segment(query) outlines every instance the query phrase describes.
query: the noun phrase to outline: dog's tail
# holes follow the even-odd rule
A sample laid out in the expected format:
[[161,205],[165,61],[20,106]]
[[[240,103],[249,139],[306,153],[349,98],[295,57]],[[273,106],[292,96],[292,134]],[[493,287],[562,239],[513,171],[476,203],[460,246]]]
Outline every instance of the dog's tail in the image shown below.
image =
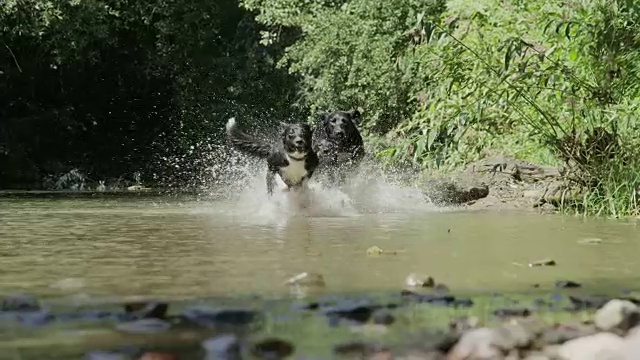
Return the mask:
[[267,158],[272,151],[271,145],[241,131],[237,126],[236,119],[233,117],[228,120],[226,124],[226,134],[232,146],[251,155],[261,158]]

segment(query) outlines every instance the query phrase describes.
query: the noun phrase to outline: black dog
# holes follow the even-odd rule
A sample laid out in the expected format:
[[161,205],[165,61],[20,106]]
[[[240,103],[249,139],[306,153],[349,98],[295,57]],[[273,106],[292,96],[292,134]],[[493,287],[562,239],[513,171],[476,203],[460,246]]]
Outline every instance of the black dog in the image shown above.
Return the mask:
[[294,124],[280,123],[284,128],[282,135],[282,147],[275,147],[243,132],[237,128],[235,118],[230,118],[226,125],[226,132],[229,140],[233,146],[254,156],[267,160],[268,168],[266,179],[268,193],[272,196],[275,183],[275,174],[278,174],[289,189],[300,188],[305,184],[305,180],[309,180],[318,166],[319,162],[318,156],[312,147],[312,140],[313,132],[309,124]]
[[320,157],[324,170],[327,171],[331,181],[335,183],[337,181],[341,182],[344,180],[343,176],[345,171],[351,171],[358,165],[365,155],[363,139],[357,126],[361,118],[361,113],[356,109],[348,111],[335,111],[331,113],[323,112],[319,113],[319,121],[318,128],[314,133],[315,137],[314,146]]

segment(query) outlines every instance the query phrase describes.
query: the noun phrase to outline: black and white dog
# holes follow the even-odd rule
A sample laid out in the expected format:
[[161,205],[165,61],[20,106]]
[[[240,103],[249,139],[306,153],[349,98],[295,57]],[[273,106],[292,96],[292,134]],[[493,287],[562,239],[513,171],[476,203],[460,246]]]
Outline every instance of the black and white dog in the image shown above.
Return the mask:
[[365,155],[364,144],[358,127],[361,117],[360,110],[354,109],[349,111],[335,111],[330,113],[324,112],[319,113],[319,122],[314,133],[314,149],[320,157],[322,165],[321,171],[326,172],[329,178],[332,183],[343,183],[345,173],[353,170],[358,165]]
[[266,177],[267,190],[270,196],[274,193],[275,177],[277,173],[287,186],[287,190],[302,188],[311,177],[319,164],[318,157],[312,146],[312,140],[313,132],[311,126],[307,124],[295,124],[281,123],[283,128],[282,137],[282,146],[275,146],[245,133],[238,129],[235,118],[230,118],[226,125],[226,133],[231,144],[236,148],[251,155],[267,160],[268,170]]

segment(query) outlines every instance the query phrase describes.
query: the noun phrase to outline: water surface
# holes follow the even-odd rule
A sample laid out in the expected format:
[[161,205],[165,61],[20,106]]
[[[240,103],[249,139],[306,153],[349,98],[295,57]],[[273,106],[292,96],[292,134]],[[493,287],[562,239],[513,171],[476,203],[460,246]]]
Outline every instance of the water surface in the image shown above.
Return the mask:
[[[138,296],[182,298],[245,294],[284,295],[290,291],[283,283],[289,277],[305,270],[324,274],[328,292],[343,292],[399,289],[410,272],[430,274],[456,291],[530,290],[533,284],[550,287],[557,279],[570,279],[594,286],[634,286],[640,273],[637,255],[640,250],[640,234],[635,223],[511,212],[457,211],[439,209],[420,202],[412,193],[391,196],[381,192],[365,206],[345,206],[342,201],[324,202],[323,210],[304,214],[279,211],[263,197],[254,195],[230,199],[197,200],[189,198],[0,199],[0,294],[20,291],[46,296],[80,293],[101,296]],[[523,265],[540,258],[554,258],[558,266],[545,268],[531,268]],[[366,250],[373,245],[398,252],[394,255],[367,256]],[[602,244],[588,245],[579,243],[584,238],[602,238]],[[323,193],[324,200],[334,195]]]

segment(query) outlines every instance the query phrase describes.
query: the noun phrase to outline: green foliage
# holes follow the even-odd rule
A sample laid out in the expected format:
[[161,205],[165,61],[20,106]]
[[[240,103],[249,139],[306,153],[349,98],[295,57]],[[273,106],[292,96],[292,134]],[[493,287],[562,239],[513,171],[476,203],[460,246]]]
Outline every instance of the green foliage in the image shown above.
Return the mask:
[[[200,161],[209,143],[219,141],[224,120],[232,114],[259,126],[325,109],[362,107],[365,115],[364,128],[371,146],[382,161],[411,163],[424,169],[451,170],[495,151],[539,162],[566,165],[572,182],[589,190],[581,211],[619,216],[639,212],[635,193],[640,149],[638,113],[640,93],[640,3],[629,0],[548,0],[543,2],[483,0],[412,0],[393,2],[366,0],[246,0],[198,1],[9,0],[0,4],[0,77],[0,98],[9,100],[0,105],[0,156],[9,156],[8,166],[0,168],[0,182],[12,176],[24,179],[77,167],[97,178],[141,170],[170,177],[180,167],[184,181],[206,165]],[[180,158],[179,164],[156,165],[155,156]]]
[[[265,47],[259,43],[261,27],[246,10],[239,8],[236,0],[208,1],[168,0],[164,1],[42,0],[17,0],[0,3],[0,150],[0,188],[25,185],[36,187],[44,175],[65,173],[76,167],[95,181],[111,177],[118,178],[141,170],[147,182],[155,172],[157,179],[190,181],[209,165],[201,161],[210,144],[221,141],[223,125],[229,115],[240,116],[249,123],[269,125],[296,113],[290,105],[296,93],[296,78],[274,67],[275,59],[282,51],[281,47]],[[283,32],[283,46],[287,45],[288,32]]]
[[414,37],[407,31],[431,18],[436,18],[444,9],[444,0],[417,0],[397,2],[380,2],[367,0],[339,1],[312,1],[294,11],[286,11],[288,2],[263,0],[259,1],[244,0],[243,5],[250,9],[261,11],[258,20],[273,28],[271,33],[264,35],[269,39],[279,30],[279,26],[296,26],[302,30],[302,37],[289,48],[279,64],[301,78],[300,104],[316,109],[363,107],[368,114],[366,127],[378,132],[386,132],[411,113],[407,103],[410,93],[411,64],[403,62],[401,57]]
[[[638,180],[633,172],[639,154],[637,140],[638,121],[634,116],[640,97],[640,4],[632,1],[545,1],[541,2],[482,0],[474,1],[450,0],[446,4],[427,0],[387,3],[362,0],[346,1],[342,3],[306,2],[306,6],[294,12],[287,1],[267,0],[255,1],[245,0],[244,6],[261,11],[258,20],[272,27],[295,26],[302,29],[304,36],[286,51],[280,63],[302,78],[302,103],[311,107],[363,107],[367,115],[364,126],[370,130],[380,158],[396,162],[410,161],[427,169],[450,170],[495,151],[546,163],[563,163],[569,168],[572,181],[595,192],[590,195],[591,206],[584,211],[619,215],[637,213],[636,199],[629,199]],[[617,207],[603,204],[617,202]]]

